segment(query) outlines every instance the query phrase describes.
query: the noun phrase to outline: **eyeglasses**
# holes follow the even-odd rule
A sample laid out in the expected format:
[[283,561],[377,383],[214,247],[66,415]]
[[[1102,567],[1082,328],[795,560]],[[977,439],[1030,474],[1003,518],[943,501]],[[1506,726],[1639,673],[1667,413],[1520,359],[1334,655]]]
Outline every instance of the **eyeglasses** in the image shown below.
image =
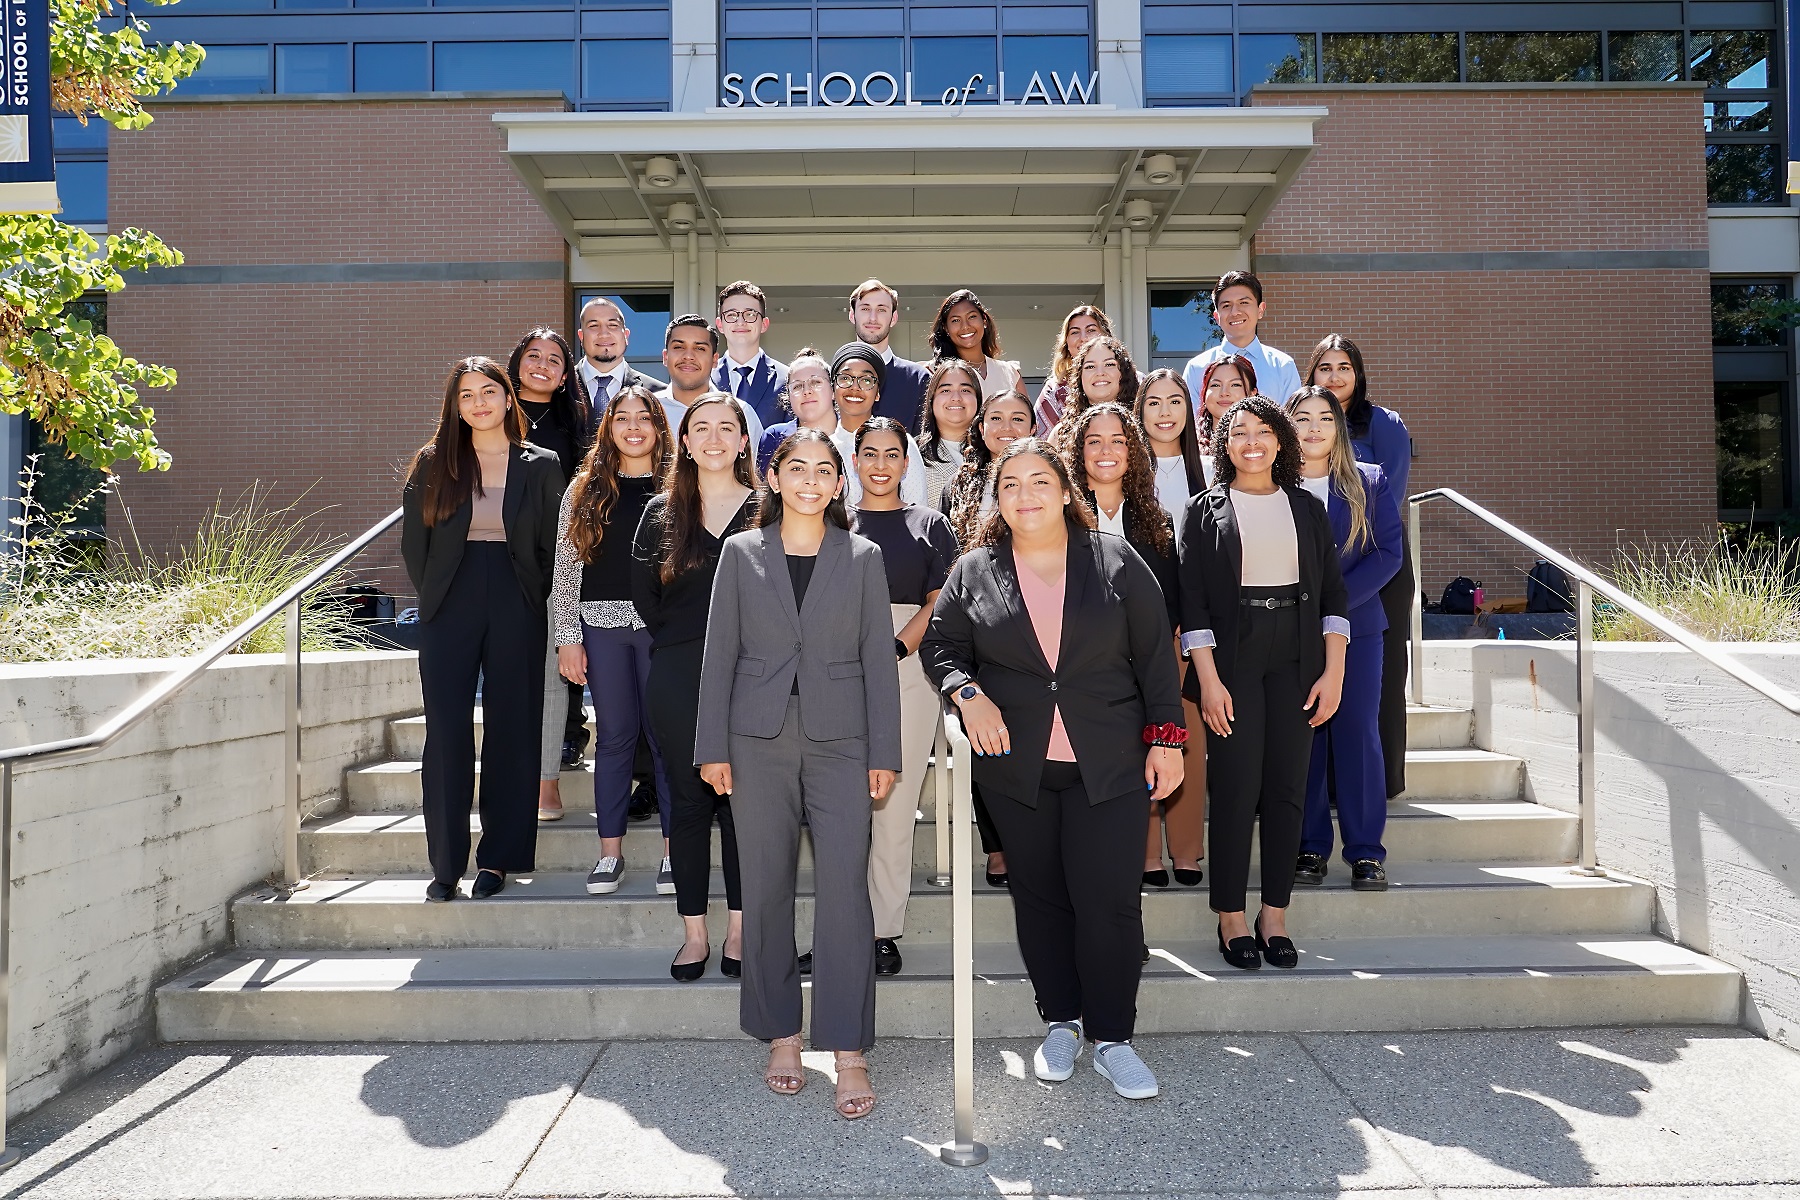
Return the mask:
[[874,375],[856,375],[841,373],[832,377],[833,384],[839,387],[858,390],[874,390],[878,388],[878,381]]
[[721,312],[719,316],[721,320],[729,324],[744,324],[753,323],[762,319],[764,315],[760,310],[730,310]]
[[829,385],[824,380],[810,379],[798,382],[790,383],[788,389],[789,393],[795,395],[805,395],[825,391]]

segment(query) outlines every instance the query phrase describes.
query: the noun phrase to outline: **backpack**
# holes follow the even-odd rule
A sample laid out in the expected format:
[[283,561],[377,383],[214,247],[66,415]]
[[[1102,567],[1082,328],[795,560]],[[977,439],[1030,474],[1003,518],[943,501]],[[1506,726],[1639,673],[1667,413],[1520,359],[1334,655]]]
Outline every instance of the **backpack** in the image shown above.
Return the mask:
[[1575,611],[1572,599],[1574,590],[1565,572],[1555,564],[1539,558],[1530,569],[1526,583],[1526,611],[1536,613],[1569,613]]
[[1474,593],[1478,584],[1466,577],[1458,576],[1445,586],[1439,606],[1440,611],[1447,614],[1472,615],[1475,611]]

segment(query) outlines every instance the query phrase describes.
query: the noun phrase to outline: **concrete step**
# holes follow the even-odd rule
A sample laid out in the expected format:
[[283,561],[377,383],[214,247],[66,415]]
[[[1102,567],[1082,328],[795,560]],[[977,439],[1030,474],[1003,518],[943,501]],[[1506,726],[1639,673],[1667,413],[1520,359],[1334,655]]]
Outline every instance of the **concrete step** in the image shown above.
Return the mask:
[[[1496,1028],[1736,1023],[1741,976],[1724,963],[1644,935],[1596,934],[1301,938],[1302,964],[1293,971],[1240,972],[1223,964],[1213,943],[1154,938],[1139,997],[1139,1033]],[[427,1041],[740,1037],[738,984],[718,975],[716,959],[701,982],[676,985],[666,973],[672,946],[576,951],[465,949],[402,954],[341,951],[234,951],[209,960],[158,989],[157,1031],[164,1040]],[[949,945],[906,940],[904,973],[877,984],[877,1031],[883,1037],[948,1037],[951,1008]],[[980,1037],[1034,1037],[1042,1030],[1015,946],[977,944],[974,1031]]]
[[[1393,862],[1460,861],[1502,863],[1571,862],[1578,850],[1577,822],[1572,815],[1528,802],[1396,802],[1391,803],[1385,842]],[[415,873],[427,860],[423,818],[415,813],[346,813],[307,822],[299,836],[303,872],[316,877]],[[599,850],[592,812],[572,812],[562,821],[538,826],[537,869],[547,872],[589,870]],[[625,839],[625,860],[634,867],[653,867],[662,854],[659,824],[653,820],[629,825]],[[913,866],[919,870],[936,868],[936,826],[928,820],[920,823],[914,835]],[[802,837],[801,867],[812,866],[810,838]],[[714,831],[714,857],[718,855],[718,832]],[[479,830],[479,818],[471,818],[471,830]]]
[[[585,893],[585,872],[519,876],[496,898],[436,904],[424,901],[427,876],[319,880],[290,896],[259,888],[231,906],[235,943],[240,949],[312,951],[491,947],[551,949],[596,949],[678,945],[680,925],[673,897],[656,895],[651,871],[627,873],[618,892],[602,897]],[[1499,866],[1407,863],[1390,866],[1390,889],[1384,893],[1354,893],[1344,871],[1334,871],[1322,887],[1298,889],[1292,901],[1292,927],[1316,938],[1599,932],[1636,935],[1652,928],[1654,889],[1632,880],[1578,877],[1565,866]],[[1211,935],[1215,924],[1201,888],[1150,889],[1144,896],[1144,926],[1151,939],[1192,939]],[[908,907],[907,935],[922,941],[950,940],[950,896],[918,875]],[[975,880],[974,933],[978,941],[1009,943],[1015,935],[1010,895]],[[797,930],[803,944],[810,941],[813,916],[811,872],[800,873]],[[724,903],[716,872],[711,917],[717,939],[723,937]],[[1253,873],[1251,908],[1257,906]]]

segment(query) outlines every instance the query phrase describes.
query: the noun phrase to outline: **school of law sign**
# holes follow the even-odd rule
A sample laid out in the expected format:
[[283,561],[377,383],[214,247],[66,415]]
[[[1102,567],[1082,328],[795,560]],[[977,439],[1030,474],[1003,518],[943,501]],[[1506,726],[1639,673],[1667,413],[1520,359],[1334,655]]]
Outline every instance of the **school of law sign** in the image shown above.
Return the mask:
[[51,133],[48,0],[0,0],[0,36],[3,40],[3,57],[0,61],[0,213],[53,213],[61,210],[54,182]]
[[974,74],[962,85],[952,85],[938,94],[916,95],[911,71],[899,77],[881,70],[857,79],[846,72],[824,74],[815,91],[812,72],[799,76],[767,72],[751,75],[746,85],[746,74],[734,71],[721,76],[722,107],[847,107],[860,103],[871,107],[940,105],[955,108],[973,103],[1095,105],[1098,73],[1093,71],[1085,78],[1071,70],[1066,79],[1058,72],[1033,72],[1023,91],[1010,96],[1004,71],[993,84],[987,83],[981,73]]

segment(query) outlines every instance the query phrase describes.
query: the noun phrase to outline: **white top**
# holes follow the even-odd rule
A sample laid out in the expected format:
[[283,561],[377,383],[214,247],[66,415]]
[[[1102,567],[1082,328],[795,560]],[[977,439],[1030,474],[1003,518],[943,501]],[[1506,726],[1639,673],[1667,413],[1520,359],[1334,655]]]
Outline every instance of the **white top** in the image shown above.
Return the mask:
[[1248,346],[1239,349],[1225,342],[1206,349],[1189,361],[1183,369],[1183,377],[1191,392],[1197,414],[1204,405],[1202,382],[1206,367],[1216,360],[1231,354],[1241,355],[1249,359],[1257,376],[1257,392],[1282,405],[1303,384],[1293,358],[1254,339]]
[[1228,493],[1238,525],[1242,550],[1241,586],[1249,588],[1272,588],[1297,584],[1299,580],[1297,535],[1291,506],[1285,491],[1279,488],[1269,495],[1255,495],[1231,488]]
[[[926,505],[926,476],[919,448],[911,433],[906,436],[908,460],[907,468],[901,482],[900,495],[903,504]],[[846,501],[852,506],[859,505],[862,493],[861,481],[855,466],[855,433],[840,426],[830,437],[845,462],[847,484]]]
[[[601,410],[622,388],[629,365],[622,357],[612,370],[600,372],[587,357],[583,355],[576,367],[597,410]],[[672,438],[679,438],[681,420],[688,406],[672,398],[666,386],[647,376],[643,378],[662,402]],[[605,401],[599,400],[598,381],[603,377],[608,380]]]
[[1117,513],[1110,517],[1096,504],[1096,513],[1100,531],[1125,537],[1124,518],[1124,504],[1120,503]]
[[1329,508],[1330,486],[1330,479],[1328,475],[1315,478],[1302,478],[1302,486]]
[[1185,459],[1179,455],[1172,457],[1159,457],[1155,458],[1156,470],[1156,491],[1159,503],[1172,520],[1176,540],[1180,539],[1184,525],[1186,506],[1191,497],[1189,493]]
[[982,389],[983,399],[1018,388],[1021,376],[1016,363],[987,357],[982,377]]
[[1201,462],[1205,486],[1210,489],[1216,482],[1217,469],[1215,460],[1210,453],[1202,454]]
[[[764,432],[763,424],[751,404],[733,398],[744,420],[745,429],[749,436],[749,451],[753,459]],[[671,436],[677,439],[677,450],[679,450],[678,438],[681,415],[687,411],[688,406],[673,398],[672,389],[664,388],[655,393],[669,415]]]

